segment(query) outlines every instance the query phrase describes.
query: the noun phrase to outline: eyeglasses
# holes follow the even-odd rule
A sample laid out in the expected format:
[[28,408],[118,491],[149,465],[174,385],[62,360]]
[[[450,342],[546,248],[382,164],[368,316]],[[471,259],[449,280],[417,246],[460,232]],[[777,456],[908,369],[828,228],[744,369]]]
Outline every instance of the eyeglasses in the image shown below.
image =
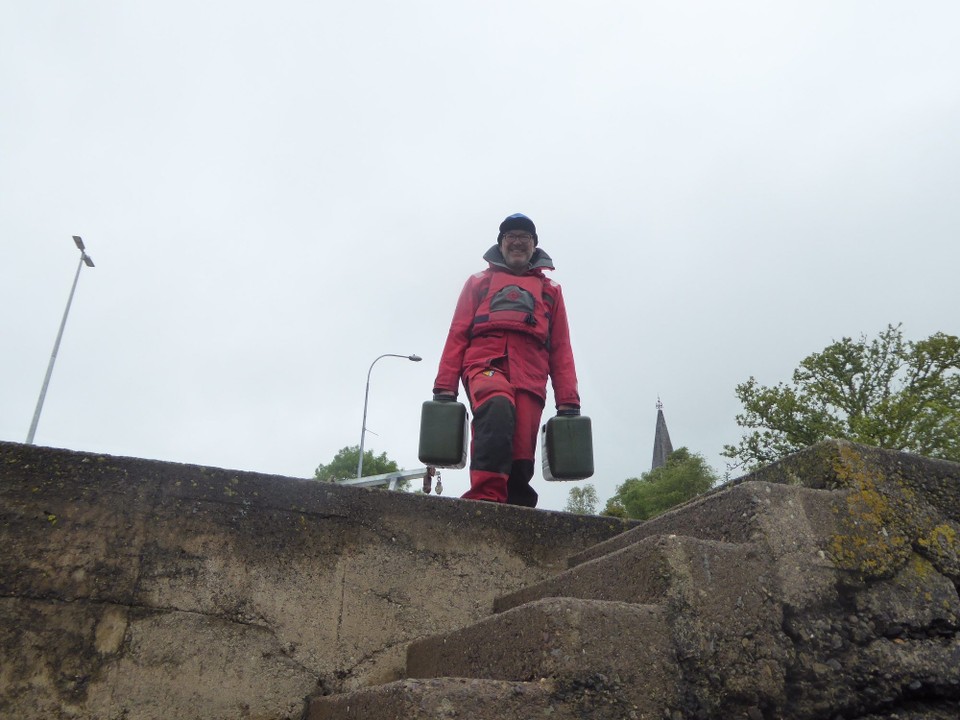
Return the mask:
[[509,241],[520,241],[529,242],[533,240],[533,235],[529,233],[509,233],[503,235],[503,239]]

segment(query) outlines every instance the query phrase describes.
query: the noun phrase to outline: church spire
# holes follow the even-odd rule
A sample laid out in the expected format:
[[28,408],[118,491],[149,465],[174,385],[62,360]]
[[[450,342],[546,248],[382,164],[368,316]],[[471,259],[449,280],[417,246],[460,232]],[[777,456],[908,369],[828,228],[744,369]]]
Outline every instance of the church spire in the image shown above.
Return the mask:
[[663,405],[658,395],[657,405],[657,416],[652,463],[651,470],[665,465],[667,457],[673,450],[667,427],[662,409]]

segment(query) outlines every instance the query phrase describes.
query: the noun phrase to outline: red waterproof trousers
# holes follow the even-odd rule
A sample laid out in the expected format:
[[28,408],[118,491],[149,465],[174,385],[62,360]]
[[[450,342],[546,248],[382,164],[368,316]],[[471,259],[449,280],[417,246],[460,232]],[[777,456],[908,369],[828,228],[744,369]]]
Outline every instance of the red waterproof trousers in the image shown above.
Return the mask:
[[488,367],[463,378],[472,409],[470,478],[471,488],[461,497],[476,500],[483,500],[535,507],[539,496],[530,484],[533,474],[538,430],[545,401],[536,394],[515,388],[500,368]]

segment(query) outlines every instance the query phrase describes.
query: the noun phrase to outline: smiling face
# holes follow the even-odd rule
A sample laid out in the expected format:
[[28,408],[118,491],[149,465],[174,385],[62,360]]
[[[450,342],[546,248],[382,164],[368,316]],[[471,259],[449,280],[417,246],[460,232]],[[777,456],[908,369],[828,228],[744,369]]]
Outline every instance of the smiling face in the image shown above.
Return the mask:
[[525,232],[513,230],[502,235],[500,242],[500,249],[508,268],[516,274],[522,274],[527,270],[535,248],[534,241],[532,234]]

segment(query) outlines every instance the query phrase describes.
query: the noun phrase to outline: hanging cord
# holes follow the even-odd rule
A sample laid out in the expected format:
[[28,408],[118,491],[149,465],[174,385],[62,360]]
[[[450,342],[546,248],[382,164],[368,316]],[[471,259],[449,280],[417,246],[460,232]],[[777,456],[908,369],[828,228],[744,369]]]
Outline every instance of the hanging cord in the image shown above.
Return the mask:
[[427,466],[425,476],[424,474],[422,489],[424,494],[430,494],[432,489],[432,479],[436,471],[435,466]]
[[434,475],[436,478],[436,494],[439,495],[442,493],[442,482],[440,472],[433,466],[427,466],[425,476],[424,474],[422,489],[424,494],[430,494],[432,489],[432,482]]

